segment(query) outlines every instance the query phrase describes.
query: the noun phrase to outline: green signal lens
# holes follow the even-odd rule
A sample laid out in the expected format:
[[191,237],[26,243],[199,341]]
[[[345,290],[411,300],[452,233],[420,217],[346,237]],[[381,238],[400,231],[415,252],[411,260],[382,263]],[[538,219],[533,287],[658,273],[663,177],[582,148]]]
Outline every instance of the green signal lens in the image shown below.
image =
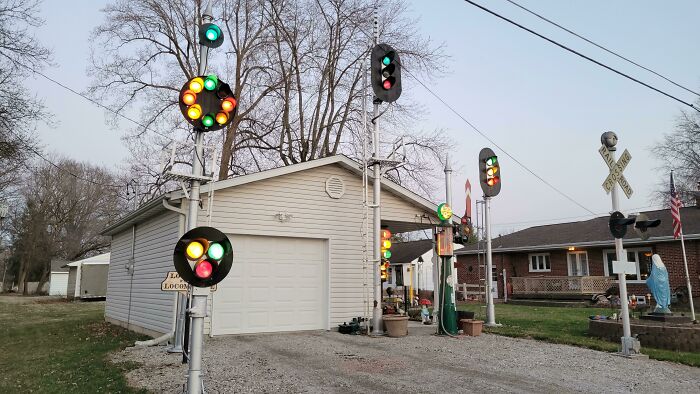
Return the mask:
[[390,259],[392,255],[391,251],[387,250],[383,252],[383,258]]
[[224,253],[224,249],[222,245],[218,243],[212,243],[209,248],[207,252],[207,254],[211,259],[215,260],[219,260],[223,257]]
[[494,156],[492,157],[491,157],[486,160],[486,164],[489,166],[493,166],[497,164],[497,158],[498,157]]
[[205,35],[206,38],[211,41],[214,41],[218,39],[221,33],[221,32],[218,26],[214,25],[212,25],[206,30]]
[[206,114],[202,119],[202,123],[205,127],[209,127],[213,125],[214,123],[214,116],[210,114]]
[[210,75],[205,79],[204,84],[205,89],[209,90],[211,91],[215,89],[218,83],[218,78],[214,75]]
[[387,56],[385,56],[384,58],[383,56],[382,62],[385,66],[389,65],[391,63],[391,59]]

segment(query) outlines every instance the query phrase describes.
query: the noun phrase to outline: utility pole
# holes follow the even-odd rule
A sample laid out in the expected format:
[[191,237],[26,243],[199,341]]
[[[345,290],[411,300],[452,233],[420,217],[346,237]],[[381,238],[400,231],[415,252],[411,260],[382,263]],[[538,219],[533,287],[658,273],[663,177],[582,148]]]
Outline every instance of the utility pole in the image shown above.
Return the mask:
[[[190,310],[191,321],[189,355],[189,368],[187,390],[188,394],[200,394],[203,390],[203,384],[201,376],[204,319],[206,315],[206,301],[210,292],[210,288],[202,288],[192,286],[192,304]],[[188,204],[187,231],[197,228],[198,213],[200,200],[200,189],[201,181],[197,178],[203,175],[202,163],[204,154],[204,147],[203,143],[204,131],[195,128],[195,146],[192,165],[192,177]],[[208,47],[200,44],[200,54],[198,74],[205,75],[207,67]],[[202,16],[202,23],[209,23],[214,19],[210,0]]]
[[[373,294],[374,298],[373,307],[373,327],[372,334],[377,336],[383,335],[382,320],[382,288],[380,275],[381,251],[381,208],[380,204],[381,178],[381,166],[379,158],[380,153],[379,140],[380,142],[378,121],[379,115],[379,101],[376,97],[373,101],[373,136],[372,140],[373,148],[373,206],[373,241],[374,246],[373,251]],[[379,36],[378,25],[378,17],[376,7],[374,13],[374,44],[377,45]]]
[[[444,335],[453,335],[457,333],[455,298],[453,285],[454,281],[453,275],[454,271],[453,264],[453,253],[452,210],[451,205],[452,199],[451,176],[452,171],[449,154],[446,157],[446,163],[444,168],[446,187],[446,204],[449,208],[449,215],[443,216],[444,214],[440,208],[442,205],[438,207],[438,217],[442,220],[441,238],[442,242],[438,241],[438,249],[447,250],[447,254],[435,253],[440,256],[441,271],[439,287],[440,296],[439,313],[437,313],[439,324],[438,329],[438,333]],[[443,245],[447,243],[450,245]]]

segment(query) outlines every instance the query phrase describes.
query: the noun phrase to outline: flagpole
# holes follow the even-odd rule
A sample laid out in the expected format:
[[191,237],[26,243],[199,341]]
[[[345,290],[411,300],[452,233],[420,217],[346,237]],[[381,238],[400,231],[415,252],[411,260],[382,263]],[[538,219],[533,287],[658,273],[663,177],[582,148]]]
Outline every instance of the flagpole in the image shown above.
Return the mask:
[[694,307],[692,289],[689,273],[687,261],[686,251],[684,243],[684,237],[682,228],[681,227],[680,235],[683,257],[686,278],[686,282],[687,286],[689,299],[691,312],[692,322],[697,323]]

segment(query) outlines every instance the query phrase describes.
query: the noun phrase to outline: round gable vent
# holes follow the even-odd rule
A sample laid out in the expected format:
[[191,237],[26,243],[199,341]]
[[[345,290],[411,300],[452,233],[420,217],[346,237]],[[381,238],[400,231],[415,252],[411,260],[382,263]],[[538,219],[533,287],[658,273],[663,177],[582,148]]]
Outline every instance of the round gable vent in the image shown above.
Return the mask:
[[336,176],[331,176],[326,180],[325,184],[326,192],[331,198],[336,199],[340,199],[344,195],[345,191],[345,187],[344,183],[342,179]]

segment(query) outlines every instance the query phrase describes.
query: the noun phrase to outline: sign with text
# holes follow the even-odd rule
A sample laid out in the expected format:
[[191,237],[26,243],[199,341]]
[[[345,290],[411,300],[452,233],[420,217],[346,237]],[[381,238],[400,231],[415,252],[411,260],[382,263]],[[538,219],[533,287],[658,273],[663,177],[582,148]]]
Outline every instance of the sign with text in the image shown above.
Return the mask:
[[631,155],[625,148],[625,150],[616,163],[615,159],[614,159],[611,152],[603,145],[599,148],[599,152],[610,169],[610,173],[602,185],[605,191],[609,194],[617,181],[627,198],[630,198],[633,193],[633,190],[624,176],[623,172],[631,160]]
[[[168,272],[165,280],[161,284],[161,291],[178,291],[184,294],[187,292],[189,286],[179,275],[175,270]],[[216,285],[211,287],[211,291],[216,291]]]

